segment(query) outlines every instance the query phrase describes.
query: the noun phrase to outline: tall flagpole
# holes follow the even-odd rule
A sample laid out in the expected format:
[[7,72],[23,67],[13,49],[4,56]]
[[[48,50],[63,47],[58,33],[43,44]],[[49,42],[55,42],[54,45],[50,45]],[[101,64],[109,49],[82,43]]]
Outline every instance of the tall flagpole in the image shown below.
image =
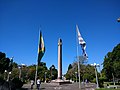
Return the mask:
[[76,27],[76,39],[77,51],[77,57],[78,65],[78,69],[79,81],[79,89],[81,89],[80,80],[80,67],[79,54],[79,50],[78,45],[78,41],[77,28],[77,24]]
[[[37,78],[38,68],[38,57],[37,59],[36,63],[36,67],[35,80],[35,85],[36,87]],[[39,48],[39,43],[40,35],[40,31],[39,29],[39,33],[38,46],[38,50]],[[38,55],[37,53],[37,58],[38,56]]]
[[38,68],[38,63],[36,63],[36,68],[35,79],[35,87],[36,85],[37,78]]

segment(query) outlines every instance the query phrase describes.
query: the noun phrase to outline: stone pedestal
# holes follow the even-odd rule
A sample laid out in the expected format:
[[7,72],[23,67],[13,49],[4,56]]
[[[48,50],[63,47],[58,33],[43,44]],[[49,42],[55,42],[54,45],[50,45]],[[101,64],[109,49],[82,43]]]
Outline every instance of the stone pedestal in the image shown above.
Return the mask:
[[56,85],[61,85],[65,84],[69,84],[72,83],[68,80],[56,79],[57,80],[53,80],[52,79],[51,84]]

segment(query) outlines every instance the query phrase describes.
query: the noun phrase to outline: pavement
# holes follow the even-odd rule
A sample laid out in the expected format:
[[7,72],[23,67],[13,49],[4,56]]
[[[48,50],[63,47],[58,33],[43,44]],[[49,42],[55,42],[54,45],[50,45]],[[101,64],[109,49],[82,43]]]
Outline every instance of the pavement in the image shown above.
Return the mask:
[[[81,89],[79,89],[78,83],[66,84],[60,85],[56,85],[49,83],[41,83],[40,90],[95,90],[96,86],[97,85],[93,83],[81,84]],[[30,84],[24,84],[23,86],[23,90],[31,90],[30,87]],[[36,89],[35,88],[35,85],[34,87],[34,89],[31,89],[33,90],[38,90]]]

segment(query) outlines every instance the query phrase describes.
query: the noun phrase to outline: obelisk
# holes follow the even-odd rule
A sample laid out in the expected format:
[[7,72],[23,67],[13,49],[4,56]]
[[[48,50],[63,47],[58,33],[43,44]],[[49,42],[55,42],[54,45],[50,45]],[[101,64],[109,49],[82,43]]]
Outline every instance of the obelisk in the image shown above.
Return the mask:
[[58,79],[62,79],[62,41],[59,37],[58,44]]
[[69,84],[71,83],[70,80],[63,80],[62,77],[62,39],[59,38],[58,43],[58,78],[56,80],[52,80],[51,83],[55,85]]

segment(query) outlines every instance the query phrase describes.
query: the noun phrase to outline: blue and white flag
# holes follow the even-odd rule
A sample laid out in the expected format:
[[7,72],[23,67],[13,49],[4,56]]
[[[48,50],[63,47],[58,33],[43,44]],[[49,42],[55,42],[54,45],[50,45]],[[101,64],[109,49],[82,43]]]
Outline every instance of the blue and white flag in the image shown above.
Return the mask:
[[81,46],[83,53],[83,57],[84,55],[87,59],[88,57],[86,51],[85,52],[86,47],[86,43],[82,37],[79,31],[78,25],[76,25],[76,29],[78,37],[78,41]]

